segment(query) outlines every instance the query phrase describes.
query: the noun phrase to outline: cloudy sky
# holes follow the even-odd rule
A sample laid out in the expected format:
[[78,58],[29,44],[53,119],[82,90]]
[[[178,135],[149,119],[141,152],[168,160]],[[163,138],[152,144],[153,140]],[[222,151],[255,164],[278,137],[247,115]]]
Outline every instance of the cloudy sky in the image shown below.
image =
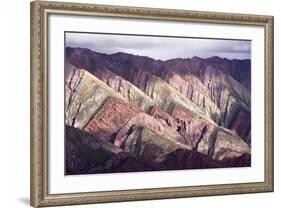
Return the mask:
[[138,55],[151,57],[155,59],[167,60],[174,58],[190,58],[194,56],[198,56],[204,58],[215,56],[231,59],[251,59],[251,41],[233,40],[204,39],[192,38],[183,38],[161,37],[142,36],[122,35],[97,34],[83,33],[71,33],[67,32],[65,40],[66,42],[66,46],[75,47],[88,48],[94,51],[102,53],[111,54],[118,52],[123,52]]

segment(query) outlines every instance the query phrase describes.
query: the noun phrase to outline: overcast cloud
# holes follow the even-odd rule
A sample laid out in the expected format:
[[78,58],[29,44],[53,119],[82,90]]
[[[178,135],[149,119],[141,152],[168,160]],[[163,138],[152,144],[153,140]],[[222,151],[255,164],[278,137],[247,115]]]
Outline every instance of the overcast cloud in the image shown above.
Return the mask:
[[86,33],[66,33],[66,46],[75,47],[88,48],[94,51],[102,53],[111,54],[118,52],[123,52],[138,55],[151,57],[155,59],[167,60],[174,58],[190,58],[194,56],[198,56],[204,58],[215,56],[231,59],[251,59],[251,41],[231,40],[202,39],[192,38],[177,38],[137,36],[121,35],[90,34]]

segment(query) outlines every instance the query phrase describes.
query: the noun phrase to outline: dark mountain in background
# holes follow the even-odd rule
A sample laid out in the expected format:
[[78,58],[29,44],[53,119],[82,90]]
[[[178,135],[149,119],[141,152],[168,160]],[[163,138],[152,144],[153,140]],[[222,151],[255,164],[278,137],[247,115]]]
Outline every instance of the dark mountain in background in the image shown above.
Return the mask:
[[[65,57],[66,94],[65,101],[66,127],[66,160],[67,174],[110,172],[181,169],[223,167],[241,167],[250,165],[251,123],[250,81],[251,73],[251,60],[231,60],[215,57],[204,59],[197,57],[182,59],[175,59],[164,61],[123,53],[118,53],[110,55],[94,52],[88,49],[78,48],[66,48]],[[79,141],[83,143],[85,134],[93,136],[96,140],[118,149],[118,153],[110,151],[110,157],[105,157],[104,161],[97,165],[91,161],[100,156],[90,152],[98,152],[102,155],[106,155],[103,150],[99,152],[88,143],[80,146]],[[81,159],[83,167],[74,168],[73,164],[78,164]],[[72,133],[76,135],[77,139],[73,137]],[[75,146],[73,142],[79,142]]]

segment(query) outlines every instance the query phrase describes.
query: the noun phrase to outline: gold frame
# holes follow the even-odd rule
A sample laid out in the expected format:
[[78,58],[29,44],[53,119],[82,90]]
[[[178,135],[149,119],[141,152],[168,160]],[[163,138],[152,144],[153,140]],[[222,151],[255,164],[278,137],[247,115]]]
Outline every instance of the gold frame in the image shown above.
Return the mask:
[[[90,203],[98,203],[128,201],[161,199],[202,196],[234,194],[265,192],[273,192],[273,127],[273,16],[266,16],[242,14],[233,14],[209,12],[143,8],[139,8],[115,6],[52,2],[35,1],[31,3],[31,148],[31,205],[35,207],[61,205],[74,205]],[[100,16],[149,19],[152,20],[166,20],[211,23],[235,24],[244,25],[255,25],[264,27],[265,35],[265,108],[264,112],[265,116],[265,165],[264,169],[265,173],[265,177],[264,182],[234,184],[214,185],[162,188],[135,190],[112,191],[66,194],[48,194],[47,151],[48,146],[47,135],[48,124],[47,120],[48,110],[48,99],[47,94],[48,90],[47,53],[47,18],[49,14],[62,14]]]

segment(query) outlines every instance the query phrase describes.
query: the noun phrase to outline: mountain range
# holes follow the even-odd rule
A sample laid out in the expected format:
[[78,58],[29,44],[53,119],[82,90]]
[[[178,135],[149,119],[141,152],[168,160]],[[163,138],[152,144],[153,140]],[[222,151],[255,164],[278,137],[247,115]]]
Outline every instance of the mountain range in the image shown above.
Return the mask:
[[84,48],[74,48],[66,47],[65,52],[65,153],[66,174],[80,174],[167,170],[214,168],[237,167],[247,167],[251,165],[251,102],[250,98],[251,82],[251,63],[249,59],[241,60],[213,57],[204,59],[199,57],[173,59],[164,61],[146,57],[119,52],[114,54],[103,54]]

